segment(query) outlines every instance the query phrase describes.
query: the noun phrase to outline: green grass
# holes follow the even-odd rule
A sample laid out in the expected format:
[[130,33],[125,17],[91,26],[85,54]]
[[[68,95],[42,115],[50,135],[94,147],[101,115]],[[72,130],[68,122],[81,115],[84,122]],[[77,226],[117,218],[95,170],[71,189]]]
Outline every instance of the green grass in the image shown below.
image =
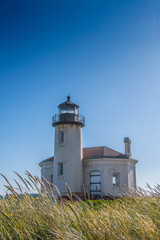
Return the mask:
[[[23,189],[19,182],[16,182],[17,186],[13,188],[9,181],[6,179],[8,185],[6,187],[12,194],[0,200],[0,239],[67,239],[121,239],[132,239],[130,240],[142,239],[146,240],[153,239],[160,239],[160,188],[159,184],[154,190],[150,188],[148,194],[141,189],[139,189],[135,192],[128,192],[128,196],[121,199],[112,200],[100,200],[94,201],[90,200],[84,201],[73,201],[71,192],[68,187],[68,194],[71,200],[69,201],[61,200],[61,202],[57,202],[53,194],[53,187],[57,193],[58,191],[55,186],[48,183],[47,189],[38,177],[34,177],[29,173],[27,171],[27,179],[19,178],[25,188]],[[40,197],[35,197],[28,194],[36,189],[38,192]],[[40,184],[43,189],[43,195],[40,191]]]

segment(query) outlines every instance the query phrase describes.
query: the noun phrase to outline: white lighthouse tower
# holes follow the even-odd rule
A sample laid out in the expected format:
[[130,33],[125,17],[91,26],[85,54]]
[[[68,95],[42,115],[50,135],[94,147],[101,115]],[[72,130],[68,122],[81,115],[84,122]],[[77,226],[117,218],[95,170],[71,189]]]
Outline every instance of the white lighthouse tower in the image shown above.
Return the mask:
[[59,189],[62,195],[66,195],[67,190],[65,184],[68,184],[72,192],[74,192],[77,194],[81,192],[81,187],[83,183],[83,171],[82,160],[83,156],[82,147],[82,129],[85,125],[85,118],[81,115],[79,115],[79,106],[74,103],[70,101],[70,96],[68,96],[67,101],[63,103],[58,106],[59,110],[59,114],[53,116],[52,126],[55,127],[55,138],[54,153],[53,176],[53,182]]

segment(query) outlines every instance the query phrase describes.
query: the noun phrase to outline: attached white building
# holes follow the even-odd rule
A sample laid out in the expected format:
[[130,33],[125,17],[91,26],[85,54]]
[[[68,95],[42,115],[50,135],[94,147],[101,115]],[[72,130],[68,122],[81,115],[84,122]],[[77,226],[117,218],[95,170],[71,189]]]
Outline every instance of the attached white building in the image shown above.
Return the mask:
[[131,141],[128,137],[124,138],[125,148],[125,153],[123,154],[105,146],[99,147],[82,148],[82,129],[85,125],[85,118],[79,114],[79,106],[70,101],[70,97],[68,95],[67,101],[59,105],[59,114],[56,114],[53,118],[52,124],[55,129],[55,135],[54,156],[43,161],[39,164],[41,168],[41,176],[45,177],[50,182],[54,183],[59,189],[62,195],[66,195],[67,192],[65,184],[68,184],[72,192],[79,194],[82,192],[84,187],[88,190],[91,195],[101,195],[106,196],[114,194],[116,191],[120,190],[123,184],[130,189],[134,189],[136,185],[136,164],[138,161],[132,158],[131,149],[130,147]]

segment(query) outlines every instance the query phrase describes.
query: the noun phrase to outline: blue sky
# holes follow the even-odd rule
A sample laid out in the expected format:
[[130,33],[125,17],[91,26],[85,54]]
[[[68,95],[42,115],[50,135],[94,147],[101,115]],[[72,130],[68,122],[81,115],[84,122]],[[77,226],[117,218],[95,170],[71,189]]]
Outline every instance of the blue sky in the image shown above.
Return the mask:
[[[137,167],[137,185],[144,187],[146,182],[153,185],[159,182],[160,162],[159,148],[160,142],[159,138],[160,134],[160,67],[160,2],[155,0],[130,1],[106,0],[88,1],[80,0],[56,1],[52,0],[44,1],[40,0],[16,1],[1,1],[0,6],[0,130],[0,172],[4,174],[10,179],[14,178],[13,170],[23,175],[25,169],[36,175],[40,175],[39,162],[53,155],[54,131],[51,125],[51,118],[57,111],[57,105],[65,100],[67,95],[71,94],[71,100],[80,106],[80,111],[86,118],[86,125],[83,131],[83,147],[105,145],[123,153],[124,149],[123,138],[128,135],[132,140],[132,152],[134,157],[139,160]],[[0,184],[0,193],[3,192],[3,181],[1,177]]]

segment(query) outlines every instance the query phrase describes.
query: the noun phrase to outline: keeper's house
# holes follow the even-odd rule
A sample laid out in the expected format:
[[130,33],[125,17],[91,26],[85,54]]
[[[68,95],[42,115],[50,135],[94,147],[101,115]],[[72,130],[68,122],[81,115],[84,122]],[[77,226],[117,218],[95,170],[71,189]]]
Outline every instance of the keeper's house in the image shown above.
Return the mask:
[[70,187],[71,191],[79,195],[84,187],[88,190],[91,195],[101,195],[106,196],[114,194],[116,190],[120,190],[122,185],[124,185],[128,188],[134,190],[136,183],[136,164],[138,161],[132,158],[131,149],[131,140],[127,137],[124,138],[125,149],[125,153],[123,154],[105,146],[97,147],[82,148],[82,129],[85,125],[85,117],[79,114],[79,106],[72,102],[71,101],[68,95],[67,101],[59,105],[59,113],[53,116],[52,124],[55,129],[55,135],[54,156],[43,161],[39,164],[41,168],[41,176],[45,177],[50,182],[54,183],[59,189],[63,197],[67,192],[65,184],[67,183]]

